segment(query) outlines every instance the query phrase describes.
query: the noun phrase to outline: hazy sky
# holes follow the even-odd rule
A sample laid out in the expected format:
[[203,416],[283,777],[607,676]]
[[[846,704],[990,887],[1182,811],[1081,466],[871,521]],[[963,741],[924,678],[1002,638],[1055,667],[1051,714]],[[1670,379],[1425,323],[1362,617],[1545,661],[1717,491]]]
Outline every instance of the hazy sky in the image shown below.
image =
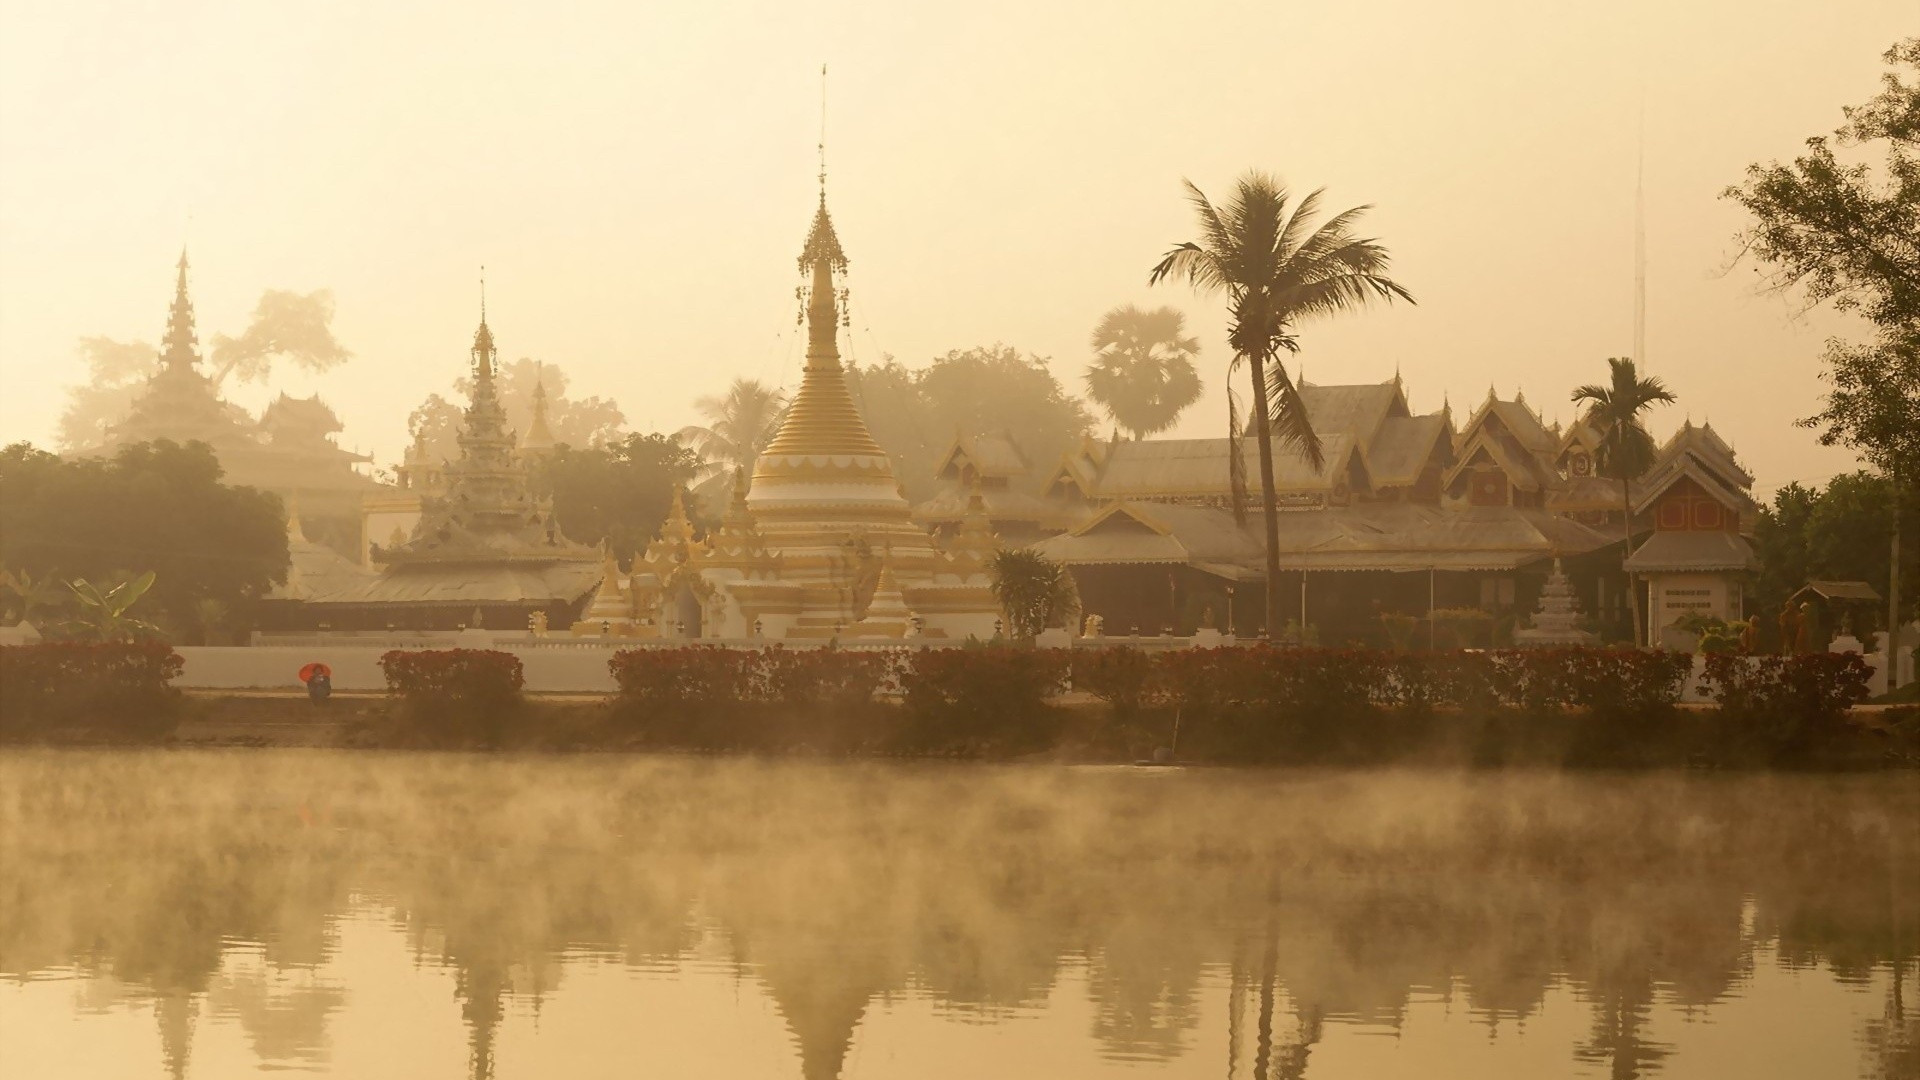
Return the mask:
[[274,389],[323,393],[348,425],[341,442],[396,457],[409,409],[460,375],[476,314],[476,267],[488,265],[490,317],[505,357],[534,356],[563,366],[578,392],[616,397],[637,429],[677,428],[735,373],[795,384],[804,347],[794,332],[794,264],[815,196],[820,64],[830,64],[829,198],[853,264],[853,357],[921,364],[950,349],[1001,341],[1044,355],[1076,391],[1092,324],[1115,303],[1172,303],[1187,311],[1203,341],[1207,396],[1177,433],[1212,436],[1224,426],[1222,306],[1179,287],[1147,288],[1146,271],[1168,246],[1194,232],[1180,178],[1222,194],[1241,170],[1261,166],[1342,206],[1364,202],[1420,305],[1305,327],[1306,377],[1315,382],[1382,380],[1401,368],[1418,409],[1478,403],[1490,383],[1566,418],[1568,390],[1631,348],[1635,139],[1644,95],[1650,299],[1648,363],[1681,397],[1654,428],[1710,417],[1767,488],[1852,467],[1790,422],[1814,410],[1821,339],[1850,325],[1756,290],[1751,269],[1725,270],[1743,214],[1716,194],[1754,160],[1786,156],[1875,91],[1881,50],[1918,29],[1909,0],[1831,4],[1714,0],[1581,4],[1396,0],[1374,4],[922,3],[30,3],[4,0],[0,74],[0,439],[50,443],[66,386],[84,378],[74,342],[85,334],[158,340],[181,241],[190,243],[201,335],[240,331],[263,288],[333,289],[337,334],[357,357],[325,377],[286,376]]

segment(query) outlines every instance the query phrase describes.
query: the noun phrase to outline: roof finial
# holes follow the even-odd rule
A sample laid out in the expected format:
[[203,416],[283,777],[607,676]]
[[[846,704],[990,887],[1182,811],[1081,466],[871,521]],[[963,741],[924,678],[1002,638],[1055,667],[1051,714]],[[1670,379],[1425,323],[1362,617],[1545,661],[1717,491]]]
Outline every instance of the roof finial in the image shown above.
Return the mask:
[[486,320],[486,293],[485,266],[481,263],[480,268],[479,284],[480,290],[480,311],[482,325]]
[[1633,358],[1643,376],[1649,369],[1646,352],[1647,292],[1646,272],[1647,268],[1645,200],[1644,183],[1645,133],[1645,92],[1643,84],[1639,111],[1637,139],[1636,180],[1634,211],[1634,265]]
[[817,146],[819,157],[819,178],[821,206],[825,206],[826,166],[825,147],[827,104],[827,64],[822,64],[820,138]]

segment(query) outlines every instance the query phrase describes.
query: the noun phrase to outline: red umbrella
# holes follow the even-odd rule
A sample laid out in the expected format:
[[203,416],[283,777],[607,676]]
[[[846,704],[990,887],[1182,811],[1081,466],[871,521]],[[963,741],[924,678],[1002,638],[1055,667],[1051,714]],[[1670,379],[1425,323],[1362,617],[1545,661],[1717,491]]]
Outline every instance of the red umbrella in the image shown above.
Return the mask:
[[319,662],[313,662],[305,665],[299,670],[298,677],[302,683],[306,683],[316,676],[326,676],[330,678],[331,673],[329,665]]

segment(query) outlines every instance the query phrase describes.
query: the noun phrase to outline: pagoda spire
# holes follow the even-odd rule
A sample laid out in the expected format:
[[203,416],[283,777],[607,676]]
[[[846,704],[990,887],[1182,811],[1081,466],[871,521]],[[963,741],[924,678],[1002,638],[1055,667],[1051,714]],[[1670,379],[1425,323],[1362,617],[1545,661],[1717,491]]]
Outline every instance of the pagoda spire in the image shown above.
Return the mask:
[[520,441],[520,448],[523,453],[544,454],[552,451],[556,444],[550,429],[548,400],[544,385],[544,375],[543,371],[536,381],[531,397],[531,417],[527,432]]
[[804,319],[808,327],[808,346],[802,384],[794,397],[785,421],[765,453],[775,456],[801,454],[884,456],[854,404],[837,347],[837,333],[846,322],[842,306],[848,293],[841,283],[849,264],[826,205],[823,168],[820,200],[797,264],[809,283],[798,290],[805,302]]
[[193,307],[189,295],[187,273],[190,265],[184,245],[177,265],[176,291],[170,308],[161,357],[164,368],[169,371],[191,371],[195,369],[200,358],[198,350]]

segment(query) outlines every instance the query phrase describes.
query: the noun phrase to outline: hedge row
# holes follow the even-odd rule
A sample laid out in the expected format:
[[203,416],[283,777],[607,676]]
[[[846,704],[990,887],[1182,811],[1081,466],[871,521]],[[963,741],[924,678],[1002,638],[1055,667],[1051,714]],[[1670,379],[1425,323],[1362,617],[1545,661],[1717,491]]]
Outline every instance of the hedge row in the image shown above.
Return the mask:
[[1053,651],[999,647],[877,652],[833,649],[791,650],[775,647],[757,651],[698,646],[624,651],[608,662],[619,691],[614,714],[622,727],[641,743],[688,748],[1004,756],[1049,748],[1056,741],[1058,711],[1046,703],[1061,687],[1067,668],[1065,655]]
[[1846,719],[1847,710],[1866,698],[1867,665],[1854,653],[1762,658],[1752,665],[1735,656],[1709,657],[1704,686],[1721,708],[1682,712],[1677,703],[1692,668],[1692,654],[1583,648],[1410,654],[1365,650],[1279,650],[1252,648],[1147,653],[1114,648],[1075,657],[1073,685],[1111,704],[1116,728],[1109,738],[1133,746],[1176,737],[1182,758],[1231,762],[1367,762],[1436,755],[1486,763],[1515,762],[1585,765],[1816,763],[1862,750],[1860,731]]
[[[1868,670],[1856,655],[1771,658],[1750,669],[1727,657],[1709,661],[1706,680],[1722,709],[1684,712],[1676,706],[1693,664],[1689,654],[1593,649],[1408,654],[1363,650],[1241,648],[1150,653],[1123,647],[1068,652],[997,647],[877,652],[692,647],[621,652],[609,664],[620,690],[616,711],[624,728],[646,744],[691,748],[1010,755],[1058,748],[1106,759],[1140,758],[1168,745],[1181,759],[1227,763],[1364,763],[1424,758],[1475,762],[1592,765],[1819,763],[1871,750],[1845,716],[1864,696]],[[1109,702],[1109,715],[1071,731],[1048,701],[1069,687]]]
[[169,685],[185,665],[181,657],[163,641],[99,643],[53,642],[0,647],[0,740],[55,739],[82,732],[141,739],[162,737],[176,726],[179,716],[179,693]]
[[392,650],[381,655],[380,662],[389,694],[400,701],[400,719],[420,741],[436,743],[476,742],[496,745],[524,710],[522,662],[515,654],[494,650],[455,649],[416,651]]

